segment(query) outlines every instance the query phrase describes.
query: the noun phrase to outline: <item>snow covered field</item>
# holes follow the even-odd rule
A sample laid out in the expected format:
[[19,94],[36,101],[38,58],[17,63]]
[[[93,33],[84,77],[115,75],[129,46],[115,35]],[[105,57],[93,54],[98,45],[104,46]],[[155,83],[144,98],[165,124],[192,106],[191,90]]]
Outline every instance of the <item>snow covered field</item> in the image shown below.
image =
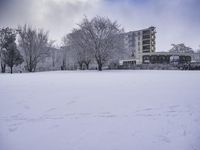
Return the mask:
[[84,71],[71,72],[60,72],[29,73],[19,74],[0,74],[0,150],[200,150],[200,72],[192,71],[117,71],[90,72]]

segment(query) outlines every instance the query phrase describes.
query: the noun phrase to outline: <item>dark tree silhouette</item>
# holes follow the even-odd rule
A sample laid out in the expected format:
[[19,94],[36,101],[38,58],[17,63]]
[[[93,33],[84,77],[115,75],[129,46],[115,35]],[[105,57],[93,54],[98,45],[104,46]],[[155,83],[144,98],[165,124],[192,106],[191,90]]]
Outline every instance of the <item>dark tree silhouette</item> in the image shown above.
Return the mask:
[[4,45],[5,50],[3,52],[3,59],[6,65],[8,65],[10,68],[11,75],[13,72],[13,67],[18,65],[22,63],[23,62],[23,58],[18,49],[17,50],[16,42],[15,44],[16,37],[15,33],[13,33],[9,36],[7,36],[5,40],[6,40],[5,44]]
[[3,56],[3,52],[5,49],[5,45],[7,41],[6,40],[7,38],[13,34],[13,29],[12,29],[8,27],[4,28],[1,28],[0,31],[0,57],[1,71],[3,73],[5,73],[6,69],[6,62],[5,64]]

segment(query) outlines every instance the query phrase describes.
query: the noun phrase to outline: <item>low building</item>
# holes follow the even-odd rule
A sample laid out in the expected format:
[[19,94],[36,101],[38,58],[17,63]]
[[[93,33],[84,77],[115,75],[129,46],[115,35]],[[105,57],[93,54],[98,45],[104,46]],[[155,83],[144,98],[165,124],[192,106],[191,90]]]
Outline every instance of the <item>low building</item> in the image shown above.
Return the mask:
[[155,52],[151,53],[144,53],[142,56],[142,63],[145,64],[168,64],[172,63],[179,64],[190,63],[192,58],[192,55],[194,54],[188,53],[171,52]]

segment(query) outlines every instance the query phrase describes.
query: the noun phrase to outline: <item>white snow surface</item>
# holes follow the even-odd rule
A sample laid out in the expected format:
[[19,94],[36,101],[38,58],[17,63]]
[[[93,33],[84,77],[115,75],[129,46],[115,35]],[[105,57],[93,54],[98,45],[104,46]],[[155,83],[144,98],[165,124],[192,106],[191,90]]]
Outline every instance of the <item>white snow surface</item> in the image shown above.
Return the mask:
[[0,150],[200,150],[200,72],[196,71],[125,71],[104,71],[100,72],[94,71],[66,71],[35,73],[13,74],[0,74]]

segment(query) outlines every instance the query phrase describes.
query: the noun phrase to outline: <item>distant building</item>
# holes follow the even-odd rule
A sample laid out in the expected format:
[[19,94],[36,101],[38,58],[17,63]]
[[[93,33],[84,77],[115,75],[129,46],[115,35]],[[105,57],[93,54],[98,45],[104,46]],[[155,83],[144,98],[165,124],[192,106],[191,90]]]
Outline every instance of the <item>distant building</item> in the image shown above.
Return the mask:
[[187,53],[171,52],[152,52],[150,53],[143,53],[142,58],[142,63],[145,64],[169,64],[171,63],[175,64],[179,64],[190,63],[191,61],[192,54],[191,53]]
[[156,32],[155,27],[149,27],[149,28],[141,30],[135,31],[131,31],[123,34],[124,42],[124,47],[127,54],[127,56],[125,60],[121,60],[120,63],[126,63],[126,61],[131,62],[129,63],[134,63],[141,64],[142,62],[142,56],[144,53],[148,53],[155,52],[156,48],[155,49],[156,45],[155,38],[157,37],[155,36]]
[[119,61],[119,65],[131,66],[135,64],[165,64],[174,63],[182,64],[189,63],[193,60],[199,60],[200,56],[194,53],[194,52],[191,48],[184,45],[183,43],[179,44],[172,44],[173,48],[168,52],[156,52],[156,35],[155,37],[156,32],[156,28],[154,27],[149,27],[149,28],[136,31],[131,31],[123,34],[124,42],[124,48],[127,54],[124,58]]

